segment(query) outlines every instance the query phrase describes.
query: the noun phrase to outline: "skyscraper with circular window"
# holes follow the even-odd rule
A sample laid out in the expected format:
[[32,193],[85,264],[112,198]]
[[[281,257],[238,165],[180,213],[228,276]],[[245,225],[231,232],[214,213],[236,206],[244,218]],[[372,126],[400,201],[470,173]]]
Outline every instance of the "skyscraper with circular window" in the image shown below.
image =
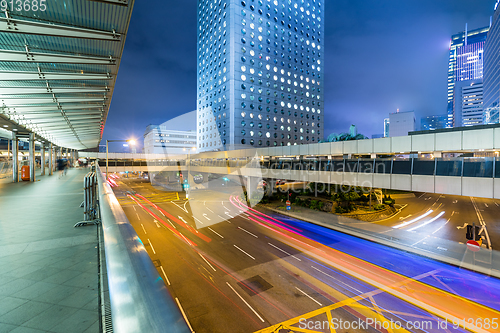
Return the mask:
[[197,121],[198,147],[200,151],[266,147],[314,143],[323,139],[324,100],[323,96],[324,36],[324,0],[198,0]]

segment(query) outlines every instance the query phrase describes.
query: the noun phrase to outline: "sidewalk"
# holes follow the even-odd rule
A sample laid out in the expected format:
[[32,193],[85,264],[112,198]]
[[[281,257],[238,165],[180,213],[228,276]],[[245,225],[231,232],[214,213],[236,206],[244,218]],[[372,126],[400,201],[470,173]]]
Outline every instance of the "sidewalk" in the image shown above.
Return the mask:
[[327,228],[405,251],[417,254],[443,262],[495,277],[500,278],[500,252],[483,249],[478,252],[473,252],[467,249],[466,245],[435,237],[426,239],[426,242],[415,243],[415,238],[413,233],[403,230],[391,228],[374,223],[366,222],[329,213],[313,210],[303,207],[291,207],[290,211],[278,209],[271,204],[261,205],[259,206],[274,212],[300,220],[316,224]]
[[0,183],[0,333],[9,332],[16,333],[21,332],[34,333],[43,332],[78,333],[82,332],[95,333],[100,331],[98,303],[98,247],[97,226],[73,227],[75,223],[83,220],[83,208],[79,207],[83,199],[83,178],[89,169],[70,169],[67,174],[59,179],[57,174],[50,176],[38,176],[36,182]]

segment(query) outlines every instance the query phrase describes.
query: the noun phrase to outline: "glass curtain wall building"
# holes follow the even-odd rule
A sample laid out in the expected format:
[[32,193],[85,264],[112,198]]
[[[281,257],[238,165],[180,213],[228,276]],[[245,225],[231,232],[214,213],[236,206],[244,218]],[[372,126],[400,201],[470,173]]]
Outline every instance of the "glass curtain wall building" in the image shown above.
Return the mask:
[[500,18],[500,7],[497,2],[491,26],[487,36],[487,40],[484,47],[484,61],[483,94],[484,122],[486,124],[499,123],[500,95]]
[[446,128],[447,120],[447,115],[433,115],[435,116],[431,116],[423,117],[421,120],[421,130],[433,130]]
[[447,127],[459,126],[460,120],[456,118],[455,109],[455,103],[463,103],[455,94],[455,82],[467,80],[483,79],[483,50],[489,27],[479,28],[471,31],[466,30],[452,36],[450,43],[448,77],[448,105],[447,112],[448,114]]
[[323,69],[324,63],[324,0],[319,0],[198,0],[197,126],[198,146],[200,151],[315,143],[323,139],[324,105]]

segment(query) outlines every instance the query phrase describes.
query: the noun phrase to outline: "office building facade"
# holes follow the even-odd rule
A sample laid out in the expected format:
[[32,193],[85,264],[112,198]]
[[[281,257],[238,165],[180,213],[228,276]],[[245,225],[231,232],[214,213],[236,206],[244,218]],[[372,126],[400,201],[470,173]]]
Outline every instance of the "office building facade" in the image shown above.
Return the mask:
[[324,0],[292,0],[288,1],[250,0],[243,1],[229,0],[198,0],[197,124],[198,149],[202,151],[315,143],[323,139],[324,107],[323,67],[324,63]]
[[446,128],[448,116],[446,115],[433,115],[435,116],[431,116],[423,117],[421,120],[421,130],[433,130]]
[[499,123],[500,97],[500,15],[500,10],[499,1],[496,4],[491,26],[487,36],[487,39],[484,48],[484,61],[483,84],[483,124],[490,124]]
[[415,131],[415,115],[414,111],[409,111],[407,112],[401,112],[391,113],[389,116],[389,124],[390,122],[389,131],[389,137],[407,136],[409,132]]
[[161,125],[148,125],[144,137],[144,153],[149,154],[163,154],[168,155],[187,154],[186,149],[196,148],[197,144],[197,136],[195,130],[189,131],[182,131],[170,130]]
[[455,84],[460,81],[477,80],[482,80],[483,76],[484,45],[490,27],[486,27],[468,31],[466,25],[466,30],[452,36],[450,43],[448,75],[448,105],[447,112],[448,116],[447,123],[447,127],[453,127],[460,126],[461,119],[456,117],[456,110],[457,103],[462,103],[461,99],[455,96]]
[[455,101],[454,105],[455,121],[455,127],[480,125],[483,124],[483,84],[481,79],[476,80],[469,80],[456,82],[455,87]]

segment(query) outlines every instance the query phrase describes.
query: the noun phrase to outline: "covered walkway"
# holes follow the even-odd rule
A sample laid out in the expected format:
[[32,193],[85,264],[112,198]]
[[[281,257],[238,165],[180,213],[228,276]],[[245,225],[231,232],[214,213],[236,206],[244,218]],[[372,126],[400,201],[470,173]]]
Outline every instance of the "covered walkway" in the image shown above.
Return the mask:
[[66,176],[59,178],[57,174],[39,177],[36,182],[0,183],[0,332],[75,332],[99,332],[98,243],[98,228],[92,225],[74,229],[73,224],[83,219],[83,208],[79,207],[83,199],[83,178],[89,169],[70,169]]

